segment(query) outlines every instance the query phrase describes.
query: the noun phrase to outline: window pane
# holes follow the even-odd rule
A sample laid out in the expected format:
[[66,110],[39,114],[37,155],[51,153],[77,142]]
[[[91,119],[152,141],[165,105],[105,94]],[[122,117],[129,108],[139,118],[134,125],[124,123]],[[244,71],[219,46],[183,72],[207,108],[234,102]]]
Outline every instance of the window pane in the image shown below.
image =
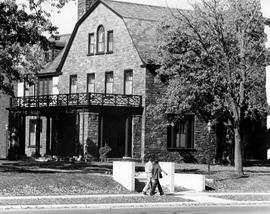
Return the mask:
[[132,89],[133,91],[133,71],[131,70],[125,71],[125,75],[124,73],[125,79],[125,86],[124,84],[125,89],[124,90],[125,94],[131,94],[133,93]]
[[89,54],[94,54],[94,34],[89,34]]
[[98,39],[98,50],[97,50],[100,54],[100,52],[104,52],[105,42],[105,38],[104,27],[102,26],[100,26],[98,30],[98,36],[97,41]]
[[114,32],[110,31],[108,33],[108,45],[107,50],[108,52],[112,52],[113,50],[113,33]]
[[[174,127],[172,125],[170,128],[170,132],[168,132],[167,140],[169,140],[172,142],[167,142],[167,145],[170,145],[172,149],[173,148],[193,148],[194,146],[194,142],[193,144],[194,138],[194,116],[192,116],[188,115],[184,120],[180,121],[177,122]],[[175,133],[171,130],[175,128]]]
[[88,91],[86,92],[94,92],[95,88],[95,74],[88,74],[87,77],[87,89]]
[[77,76],[76,75],[72,75],[71,77],[70,75],[70,93],[76,93],[77,91]]
[[113,93],[113,72],[107,72],[109,73],[105,73],[105,92],[108,93]]

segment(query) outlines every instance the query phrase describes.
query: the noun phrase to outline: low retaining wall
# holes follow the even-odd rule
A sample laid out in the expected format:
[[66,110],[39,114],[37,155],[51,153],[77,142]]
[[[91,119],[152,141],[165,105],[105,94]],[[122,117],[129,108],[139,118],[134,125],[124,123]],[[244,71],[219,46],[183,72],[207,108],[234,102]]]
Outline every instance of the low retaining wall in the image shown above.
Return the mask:
[[133,161],[113,161],[113,179],[122,185],[130,191],[134,191],[135,189],[135,162]]
[[205,191],[205,175],[197,174],[189,174],[175,173],[174,179],[174,183],[175,187],[182,187],[193,190],[200,191]]

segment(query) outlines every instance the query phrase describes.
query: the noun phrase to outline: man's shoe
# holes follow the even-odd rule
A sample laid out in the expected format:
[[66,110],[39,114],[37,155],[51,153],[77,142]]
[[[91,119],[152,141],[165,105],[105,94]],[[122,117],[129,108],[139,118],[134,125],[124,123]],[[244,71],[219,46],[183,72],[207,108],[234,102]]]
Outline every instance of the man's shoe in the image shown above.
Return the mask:
[[147,195],[147,193],[146,192],[142,192],[143,195]]
[[162,192],[161,191],[160,196],[164,195],[164,192]]

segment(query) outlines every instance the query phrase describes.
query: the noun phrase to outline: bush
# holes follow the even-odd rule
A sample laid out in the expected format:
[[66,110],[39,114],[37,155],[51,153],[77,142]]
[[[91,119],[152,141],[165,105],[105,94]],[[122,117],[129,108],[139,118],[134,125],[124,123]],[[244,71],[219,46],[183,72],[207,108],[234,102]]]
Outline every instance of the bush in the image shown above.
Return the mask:
[[105,144],[105,146],[100,148],[99,151],[100,159],[101,161],[105,161],[109,152],[112,150],[108,145],[109,144]]

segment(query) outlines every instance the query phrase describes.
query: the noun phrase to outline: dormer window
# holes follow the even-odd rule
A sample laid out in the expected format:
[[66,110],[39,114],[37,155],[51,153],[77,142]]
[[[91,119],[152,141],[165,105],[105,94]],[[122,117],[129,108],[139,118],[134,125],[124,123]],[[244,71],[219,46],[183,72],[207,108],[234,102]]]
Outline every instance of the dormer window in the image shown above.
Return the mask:
[[98,27],[97,34],[97,53],[104,53],[105,47],[105,31],[103,26],[102,25]]

